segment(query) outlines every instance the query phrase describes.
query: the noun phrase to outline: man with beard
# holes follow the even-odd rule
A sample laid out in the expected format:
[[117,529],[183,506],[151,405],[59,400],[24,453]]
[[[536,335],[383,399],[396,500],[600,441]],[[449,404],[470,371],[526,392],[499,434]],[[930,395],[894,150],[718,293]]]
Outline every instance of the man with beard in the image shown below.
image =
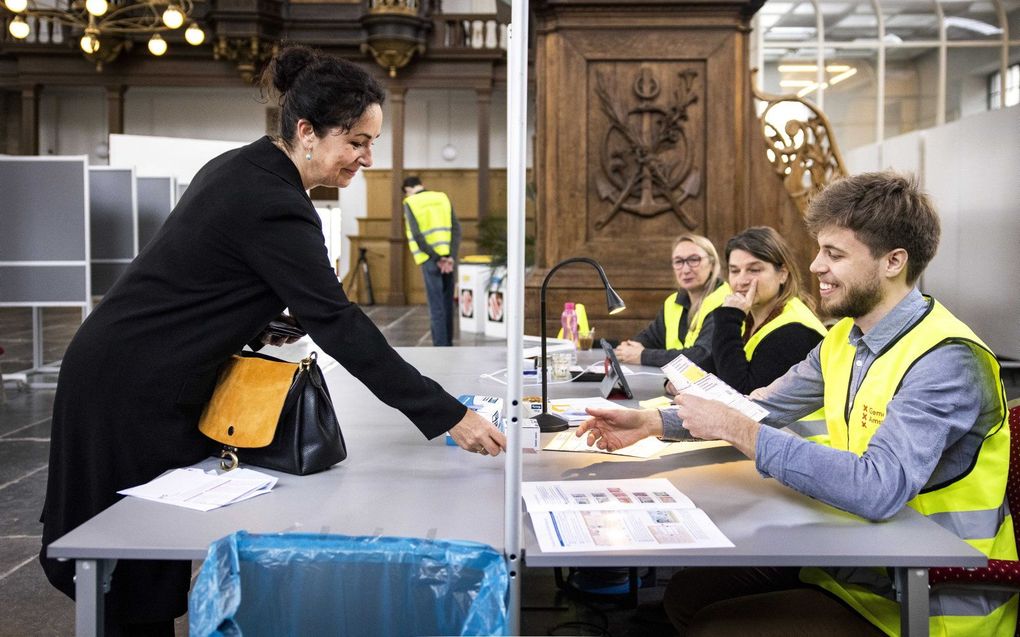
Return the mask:
[[[616,450],[649,435],[680,439],[724,439],[754,461],[759,472],[811,497],[873,521],[888,519],[906,504],[937,522],[993,559],[1018,559],[1005,493],[1009,451],[1005,398],[995,357],[977,336],[937,301],[921,294],[914,285],[938,247],[940,228],[932,203],[911,178],[885,171],[859,175],[834,183],[811,202],[806,221],[820,248],[810,270],[819,278],[822,311],[842,318],[807,358],[773,383],[750,394],[770,414],[760,424],[718,402],[680,394],[670,410],[588,410],[592,417],[577,430],[600,448]],[[900,627],[895,585],[881,569],[761,568],[701,569],[681,570],[667,588],[663,606],[682,635],[757,634],[897,635]],[[930,624],[931,635],[1013,635],[1017,613],[1017,596],[1005,591],[932,590]],[[818,444],[778,429],[822,407],[829,435],[827,444]]]

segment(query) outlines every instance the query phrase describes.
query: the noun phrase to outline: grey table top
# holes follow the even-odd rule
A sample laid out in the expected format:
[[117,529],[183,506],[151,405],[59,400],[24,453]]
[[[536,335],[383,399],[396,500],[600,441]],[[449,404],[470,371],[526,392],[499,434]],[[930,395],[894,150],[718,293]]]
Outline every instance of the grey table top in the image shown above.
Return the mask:
[[[203,559],[210,542],[241,529],[256,533],[300,532],[417,537],[478,541],[503,549],[503,458],[482,457],[445,444],[443,436],[429,442],[402,414],[385,406],[344,369],[320,358],[348,448],[348,459],[327,471],[302,477],[267,471],[281,478],[271,493],[209,512],[200,512],[127,497],[50,545],[49,557],[100,559]],[[505,386],[478,378],[479,370],[494,371],[505,365],[505,349],[491,348],[401,348],[399,352],[426,374],[435,377],[451,394],[472,393],[505,394]]]
[[[356,535],[383,535],[471,540],[503,549],[503,464],[500,460],[464,452],[439,440],[427,441],[401,414],[383,405],[343,369],[322,361],[349,449],[349,459],[326,472],[303,477],[280,474],[280,481],[271,494],[205,513],[127,497],[51,545],[50,557],[94,559],[202,559],[211,541],[240,529],[256,532],[322,532]],[[526,562],[532,566],[575,565],[788,565],[979,566],[985,563],[983,555],[908,508],[887,523],[869,523],[807,498],[770,480],[760,478],[749,461],[732,449],[722,448],[646,460],[552,452],[524,455],[524,480],[550,480],[667,477],[711,517],[734,543],[736,548],[661,552],[544,554],[539,550],[529,523],[525,522]],[[455,395],[467,392],[503,396],[506,386],[479,376],[481,372],[496,372],[505,366],[505,348],[400,348],[400,354]],[[661,378],[653,375],[628,377],[638,399],[661,393]],[[597,383],[550,384],[550,396],[597,395]],[[525,387],[524,395],[541,393],[538,387]]]

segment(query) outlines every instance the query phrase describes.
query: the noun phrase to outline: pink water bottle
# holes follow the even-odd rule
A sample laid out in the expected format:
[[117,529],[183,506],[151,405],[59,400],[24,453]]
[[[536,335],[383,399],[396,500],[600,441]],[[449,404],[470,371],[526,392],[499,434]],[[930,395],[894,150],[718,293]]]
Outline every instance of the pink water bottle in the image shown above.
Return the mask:
[[575,310],[575,304],[572,302],[565,302],[564,309],[561,315],[561,325],[563,333],[563,338],[572,341],[577,346],[579,337],[578,330],[578,319]]

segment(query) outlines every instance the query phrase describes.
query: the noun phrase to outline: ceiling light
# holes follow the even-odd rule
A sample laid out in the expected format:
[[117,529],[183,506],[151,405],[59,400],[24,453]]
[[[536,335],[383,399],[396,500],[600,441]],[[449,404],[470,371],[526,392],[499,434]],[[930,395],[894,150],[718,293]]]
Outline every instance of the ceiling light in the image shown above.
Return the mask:
[[780,80],[779,86],[785,88],[796,88],[810,86],[814,86],[815,82],[808,80]]
[[856,68],[851,68],[829,79],[829,85],[834,85],[856,74],[857,70]]
[[984,36],[999,35],[1003,33],[1002,29],[996,26],[974,19],[955,16],[945,17],[945,25],[948,27],[954,27],[974,32]]

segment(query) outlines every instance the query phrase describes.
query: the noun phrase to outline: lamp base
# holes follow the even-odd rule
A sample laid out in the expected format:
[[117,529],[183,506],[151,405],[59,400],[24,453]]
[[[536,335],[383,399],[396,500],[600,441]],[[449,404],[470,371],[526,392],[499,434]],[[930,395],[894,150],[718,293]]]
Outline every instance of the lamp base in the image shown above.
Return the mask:
[[547,412],[543,412],[535,417],[541,432],[559,432],[569,429],[569,424],[564,418]]

